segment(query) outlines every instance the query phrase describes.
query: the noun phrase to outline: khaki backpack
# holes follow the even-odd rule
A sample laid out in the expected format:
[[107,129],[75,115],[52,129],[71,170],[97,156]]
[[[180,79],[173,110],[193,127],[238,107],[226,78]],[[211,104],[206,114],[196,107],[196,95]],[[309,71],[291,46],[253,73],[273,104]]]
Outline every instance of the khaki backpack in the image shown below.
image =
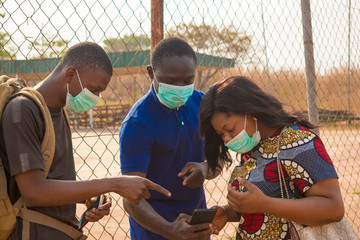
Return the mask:
[[[11,235],[15,228],[16,218],[17,216],[23,219],[22,239],[26,240],[30,238],[30,222],[37,223],[57,229],[65,233],[74,239],[86,239],[86,236],[76,229],[56,219],[41,213],[27,209],[21,197],[19,199],[13,206],[10,200],[7,189],[7,181],[3,164],[0,158],[0,240],[6,240]],[[26,86],[26,82],[22,79],[12,78],[2,75],[0,78],[0,119],[4,109],[9,100],[19,95],[23,95],[33,100],[38,105],[42,112],[45,126],[45,132],[41,146],[42,156],[43,156],[45,169],[44,174],[44,178],[46,178],[50,169],[54,155],[55,149],[55,135],[51,115],[44,99],[40,93],[34,89]],[[65,119],[67,120],[66,112],[64,111]]]

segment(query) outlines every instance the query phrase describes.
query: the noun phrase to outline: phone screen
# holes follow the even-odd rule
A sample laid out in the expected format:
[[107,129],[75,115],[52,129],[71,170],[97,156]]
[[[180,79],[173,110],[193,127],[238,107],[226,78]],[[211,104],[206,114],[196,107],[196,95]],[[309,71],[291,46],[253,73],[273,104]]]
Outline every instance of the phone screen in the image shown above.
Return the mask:
[[96,201],[92,203],[90,207],[85,211],[84,212],[81,216],[80,221],[78,228],[78,229],[82,229],[87,223],[89,221],[85,219],[86,213],[87,211],[91,211],[94,208],[98,209],[103,203],[103,195],[102,195],[98,197]]
[[210,223],[212,222],[214,218],[216,213],[216,209],[195,209],[190,222],[190,225],[198,224],[203,223]]

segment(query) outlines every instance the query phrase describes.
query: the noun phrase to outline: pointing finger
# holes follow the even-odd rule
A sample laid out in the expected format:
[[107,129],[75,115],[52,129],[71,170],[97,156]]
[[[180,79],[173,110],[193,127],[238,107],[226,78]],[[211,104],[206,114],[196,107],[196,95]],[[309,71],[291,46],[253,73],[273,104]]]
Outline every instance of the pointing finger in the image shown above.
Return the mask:
[[171,195],[171,194],[168,190],[157,184],[152,182],[153,181],[148,180],[147,183],[147,185],[148,189],[152,189],[161,193],[168,197],[172,196]]

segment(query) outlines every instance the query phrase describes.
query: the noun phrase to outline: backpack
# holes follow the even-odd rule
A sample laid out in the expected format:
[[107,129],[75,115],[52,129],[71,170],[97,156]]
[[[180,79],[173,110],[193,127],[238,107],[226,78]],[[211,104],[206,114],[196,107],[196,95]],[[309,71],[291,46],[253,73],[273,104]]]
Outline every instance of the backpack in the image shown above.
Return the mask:
[[[7,189],[7,181],[3,164],[0,157],[0,240],[6,240],[11,235],[15,228],[16,218],[17,216],[23,218],[23,240],[29,239],[30,227],[30,222],[32,222],[48,226],[59,230],[65,233],[75,239],[86,239],[86,236],[72,227],[56,219],[41,213],[27,209],[21,197],[20,197],[13,206],[10,200]],[[50,112],[44,99],[38,91],[32,88],[27,87],[25,80],[14,78],[10,78],[4,75],[0,76],[0,118],[2,117],[3,111],[7,103],[13,98],[20,95],[24,95],[32,100],[37,104],[41,111],[43,116],[45,127],[45,133],[42,141],[41,148],[45,169],[44,174],[44,178],[46,178],[50,169],[54,155],[55,149],[55,136],[53,124]],[[65,110],[64,112],[65,118],[68,121]]]

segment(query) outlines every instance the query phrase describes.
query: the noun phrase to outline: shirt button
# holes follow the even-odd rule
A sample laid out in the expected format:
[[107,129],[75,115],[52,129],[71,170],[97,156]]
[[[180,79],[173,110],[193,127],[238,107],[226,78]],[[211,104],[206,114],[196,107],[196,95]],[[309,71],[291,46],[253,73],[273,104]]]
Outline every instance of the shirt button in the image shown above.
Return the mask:
[[184,125],[184,122],[181,122],[182,125]]

